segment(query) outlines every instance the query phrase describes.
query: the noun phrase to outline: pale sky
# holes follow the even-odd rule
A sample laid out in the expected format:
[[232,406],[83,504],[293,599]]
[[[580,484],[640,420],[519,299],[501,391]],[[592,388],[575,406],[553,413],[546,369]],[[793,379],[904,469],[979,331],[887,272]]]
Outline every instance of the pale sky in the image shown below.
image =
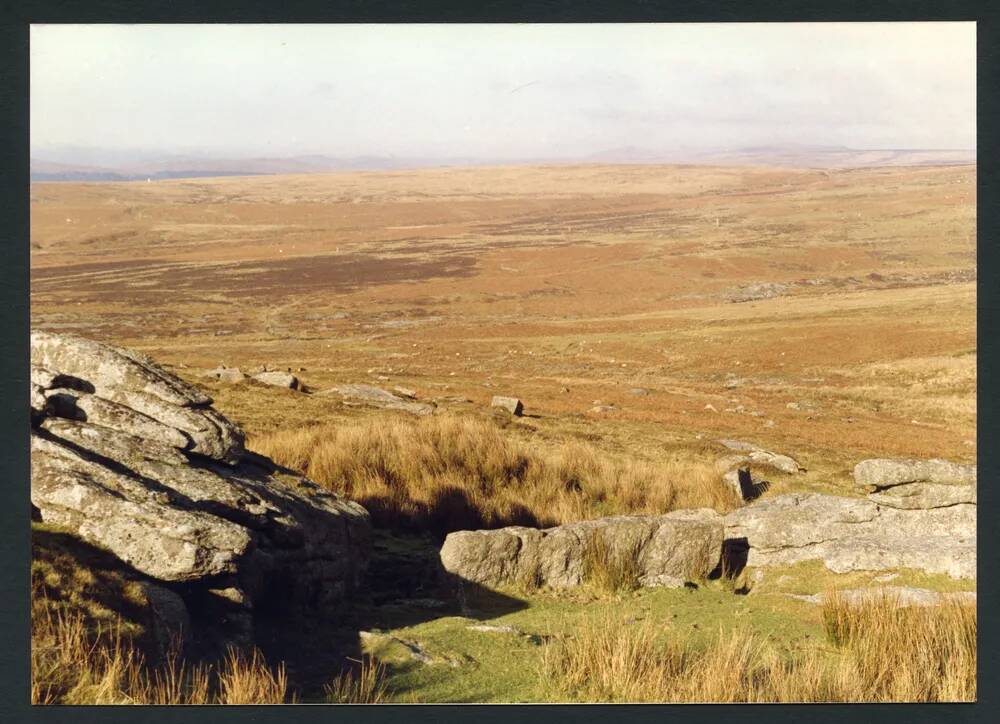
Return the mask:
[[31,128],[33,152],[59,146],[263,156],[301,154],[508,158],[575,157],[626,146],[655,150],[731,148],[784,143],[844,145],[856,148],[975,148],[975,23],[750,24],[462,25],[34,25],[31,30]]

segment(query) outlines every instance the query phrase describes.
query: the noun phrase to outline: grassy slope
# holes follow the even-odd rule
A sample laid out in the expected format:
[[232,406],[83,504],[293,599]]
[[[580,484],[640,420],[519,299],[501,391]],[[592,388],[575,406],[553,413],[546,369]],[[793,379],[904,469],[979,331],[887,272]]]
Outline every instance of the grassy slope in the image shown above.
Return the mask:
[[[885,572],[833,574],[816,561],[759,571],[750,595],[735,595],[716,582],[695,590],[644,590],[613,596],[585,589],[567,593],[511,591],[509,596],[470,602],[466,611],[446,592],[386,584],[408,568],[422,571],[437,549],[431,540],[392,536],[386,532],[378,537],[384,553],[375,555],[372,585],[378,590],[369,609],[359,614],[356,628],[380,632],[365,642],[364,649],[387,665],[389,700],[430,702],[487,701],[550,701],[566,697],[545,682],[541,667],[547,642],[602,621],[610,612],[622,621],[656,621],[668,633],[703,646],[720,630],[754,631],[786,652],[827,651],[819,607],[784,595],[881,585],[875,578]],[[710,438],[665,431],[658,425],[631,421],[602,421],[600,436],[589,421],[570,417],[532,417],[503,426],[503,436],[543,456],[568,441],[628,459],[662,463],[679,454],[693,460],[714,459],[722,454]],[[251,431],[251,441],[276,429],[298,427],[293,421],[353,428],[378,420],[416,421],[405,415],[344,407],[335,398],[310,396],[253,385],[224,386],[201,382],[216,398],[216,405]],[[767,471],[775,486],[766,495],[802,490],[857,496],[850,474],[855,458],[831,449],[776,449],[797,456],[808,472],[790,477]],[[975,581],[958,581],[917,571],[901,571],[887,584],[943,591],[975,590]],[[440,596],[449,604],[438,612],[407,603],[407,599]],[[516,628],[529,636],[470,630],[467,626],[482,623]],[[435,663],[419,663],[395,638],[420,645]],[[477,420],[492,419],[469,405],[457,407],[454,412]],[[250,399],[267,399],[267,405],[251,405]]]
[[[813,563],[768,571],[767,581],[747,595],[736,595],[714,581],[695,589],[648,589],[612,595],[582,589],[559,593],[539,593],[528,596],[515,591],[509,593],[525,607],[515,611],[510,601],[498,603],[470,601],[464,614],[451,608],[438,618],[413,625],[393,626],[391,622],[419,612],[396,608],[382,618],[384,636],[374,637],[365,648],[389,667],[389,699],[395,701],[448,702],[528,702],[566,699],[545,677],[542,667],[546,647],[610,620],[624,627],[651,623],[665,640],[687,641],[697,648],[707,648],[721,632],[753,632],[785,654],[829,653],[830,644],[825,637],[820,606],[788,597],[784,592],[811,592],[872,585],[875,573],[833,574]],[[911,585],[945,591],[974,589],[974,582],[961,582],[913,571],[902,571],[891,585]],[[419,644],[435,663],[425,664],[414,661],[408,650],[388,637]],[[511,626],[524,634],[470,630],[469,625]]]

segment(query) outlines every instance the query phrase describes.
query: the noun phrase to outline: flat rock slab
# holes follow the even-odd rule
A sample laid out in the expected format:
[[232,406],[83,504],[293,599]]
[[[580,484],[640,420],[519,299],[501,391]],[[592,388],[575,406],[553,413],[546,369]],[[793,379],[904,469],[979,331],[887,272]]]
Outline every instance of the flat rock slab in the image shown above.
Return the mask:
[[369,648],[379,646],[391,646],[396,647],[412,660],[427,665],[445,665],[456,668],[465,664],[473,663],[472,659],[465,655],[446,653],[433,653],[421,642],[402,638],[386,633],[375,631],[359,631],[358,636],[364,647]]
[[798,461],[789,456],[771,452],[751,443],[740,441],[722,439],[717,442],[727,448],[740,454],[723,457],[716,463],[721,470],[729,470],[737,466],[750,463],[767,466],[788,474],[795,474],[805,469]]
[[853,473],[856,484],[863,487],[885,488],[910,483],[929,483],[941,485],[975,486],[977,481],[976,466],[959,464],[939,459],[922,460],[902,459],[869,459],[858,463],[855,467]]
[[246,381],[246,375],[238,368],[232,368],[220,367],[206,372],[204,376],[229,384],[237,384]]
[[976,578],[976,505],[962,504],[928,510],[907,510],[884,507],[871,500],[810,493],[795,493],[773,497],[737,510],[725,516],[726,540],[744,540],[749,546],[746,563],[750,567],[791,564],[808,560],[821,560],[829,570],[839,573],[854,571],[911,568],[933,573],[943,573],[955,578]]
[[291,373],[278,371],[265,371],[253,375],[254,380],[263,384],[278,387],[295,390],[299,389],[300,383],[297,377]]
[[435,407],[431,404],[412,401],[375,386],[363,384],[343,384],[327,390],[322,394],[335,393],[349,400],[355,400],[378,408],[399,410],[418,415],[428,415],[434,412]]
[[901,459],[870,459],[858,463],[854,469],[855,482],[861,488],[868,491],[871,500],[885,506],[901,509],[930,509],[977,503],[977,473],[975,465],[964,465],[938,459],[923,460]]
[[601,536],[611,556],[634,563],[639,585],[678,587],[689,581],[706,576],[716,568],[720,560],[723,537],[723,519],[715,511],[703,509],[680,511],[660,516],[619,516],[579,522],[547,529],[509,527],[496,530],[461,531],[448,534],[440,553],[443,569],[458,578],[489,586],[498,586],[530,582],[535,585],[557,588],[573,587],[585,582],[588,550],[596,536]]
[[868,495],[868,499],[881,505],[894,508],[916,510],[948,507],[960,504],[977,504],[977,487],[973,485],[946,485],[920,482],[896,485]]

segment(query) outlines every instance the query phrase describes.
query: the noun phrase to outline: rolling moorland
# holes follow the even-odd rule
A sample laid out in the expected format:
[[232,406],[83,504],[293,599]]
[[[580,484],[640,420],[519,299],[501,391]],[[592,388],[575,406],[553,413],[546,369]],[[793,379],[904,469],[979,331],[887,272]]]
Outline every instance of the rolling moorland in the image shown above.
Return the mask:
[[[831,594],[818,606],[809,595],[888,582],[885,571],[832,572],[816,561],[769,567],[676,588],[636,588],[610,566],[587,586],[553,590],[519,586],[454,595],[432,581],[439,548],[447,532],[507,525],[552,526],[611,515],[709,507],[726,514],[745,504],[722,477],[720,439],[745,441],[795,458],[798,472],[750,464],[768,482],[761,503],[790,492],[864,498],[851,473],[864,458],[938,459],[976,463],[976,166],[801,168],[582,165],[474,168],[189,179],[123,183],[37,183],[31,188],[31,326],[138,350],[212,398],[216,410],[246,431],[246,447],[366,506],[375,528],[366,582],[347,609],[324,621],[258,620],[255,640],[263,659],[223,661],[214,680],[192,662],[184,695],[149,685],[120,645],[148,616],[135,572],[48,522],[34,524],[36,647],[51,666],[92,668],[92,681],[37,682],[36,701],[198,701],[213,700],[454,701],[678,700],[949,700],[974,698],[974,615],[960,605],[894,610],[888,601],[855,610]],[[975,580],[902,568],[889,574],[894,585],[944,592],[975,591]],[[95,628],[116,631],[119,659],[82,660],[71,653]],[[295,375],[295,390],[246,377],[264,369]],[[523,417],[489,407],[495,394],[523,400]],[[361,393],[350,384],[395,391],[392,409]],[[463,491],[462,505],[443,505],[454,489]],[[248,694],[236,685],[247,680],[263,687]],[[885,660],[903,651],[912,667]]]

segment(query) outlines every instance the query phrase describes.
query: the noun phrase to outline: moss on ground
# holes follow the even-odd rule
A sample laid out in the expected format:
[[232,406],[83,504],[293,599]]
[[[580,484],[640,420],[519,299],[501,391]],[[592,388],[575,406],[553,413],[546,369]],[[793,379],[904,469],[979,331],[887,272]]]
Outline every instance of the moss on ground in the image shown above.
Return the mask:
[[976,581],[972,579],[954,579],[944,574],[933,574],[914,569],[901,569],[893,571],[858,571],[838,574],[828,570],[818,559],[780,567],[758,569],[753,575],[754,581],[753,586],[755,593],[802,594],[813,594],[835,589],[847,589],[883,586],[904,586],[946,592],[976,590]]
[[[558,699],[542,675],[541,665],[545,647],[609,616],[627,626],[652,622],[663,637],[690,641],[694,647],[706,646],[720,631],[751,629],[788,650],[824,645],[824,634],[818,606],[782,596],[736,595],[710,584],[696,589],[645,589],[609,597],[584,590],[541,593],[523,601],[521,610],[496,609],[473,599],[465,615],[447,615],[415,625],[380,631],[376,637],[366,637],[365,650],[387,664],[391,699],[395,701],[446,702],[534,702]],[[418,647],[431,661],[423,664],[402,641]],[[484,624],[499,630],[475,630]]]
[[[705,647],[722,631],[753,631],[789,655],[811,651],[823,656],[834,655],[825,637],[820,606],[787,595],[882,585],[909,586],[941,591],[975,590],[975,583],[916,571],[833,573],[817,561],[748,572],[749,594],[734,593],[727,581],[707,581],[696,587],[643,589],[611,595],[585,586],[566,590],[468,590],[462,595],[431,590],[416,595],[440,597],[442,606],[428,610],[424,599],[399,599],[370,608],[362,617],[372,634],[362,637],[361,649],[386,664],[390,700],[398,702],[525,702],[558,701],[561,697],[543,677],[542,662],[546,647],[610,617],[624,627],[651,623],[663,638],[686,641],[696,648]],[[418,541],[384,541],[383,551],[396,548],[390,557],[420,556],[405,547]]]

